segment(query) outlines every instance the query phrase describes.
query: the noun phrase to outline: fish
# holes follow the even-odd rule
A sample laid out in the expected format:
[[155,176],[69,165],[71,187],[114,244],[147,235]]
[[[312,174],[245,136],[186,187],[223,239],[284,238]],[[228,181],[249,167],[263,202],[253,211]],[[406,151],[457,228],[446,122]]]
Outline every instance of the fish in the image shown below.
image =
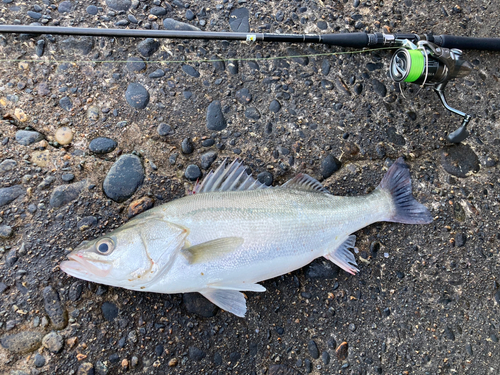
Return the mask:
[[215,171],[210,171],[204,179],[195,184],[191,194],[145,211],[120,227],[101,237],[83,242],[68,254],[68,260],[61,262],[60,269],[70,276],[97,283],[138,291],[171,294],[197,292],[222,309],[243,318],[247,311],[245,295],[241,292],[262,292],[267,291],[259,282],[279,276],[301,268],[317,258],[324,257],[350,274],[359,272],[354,254],[356,237],[353,233],[375,222],[392,222],[410,224],[427,224],[433,221],[429,210],[413,197],[409,168],[400,157],[389,168],[378,186],[368,195],[349,197],[332,195],[319,181],[302,172],[280,186],[268,186],[251,177],[242,162],[235,160],[230,163],[225,159]]

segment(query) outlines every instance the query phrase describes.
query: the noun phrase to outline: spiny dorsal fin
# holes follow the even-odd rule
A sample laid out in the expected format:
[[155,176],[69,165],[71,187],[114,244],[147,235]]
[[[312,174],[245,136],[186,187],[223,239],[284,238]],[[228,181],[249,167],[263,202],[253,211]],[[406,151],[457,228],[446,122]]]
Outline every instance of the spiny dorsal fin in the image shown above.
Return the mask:
[[323,193],[329,193],[329,191],[318,181],[312,177],[306,174],[301,173],[299,174],[282,185],[282,188],[294,189],[298,190],[314,192]]
[[197,182],[191,194],[197,194],[209,192],[234,191],[252,190],[268,188],[269,187],[255,179],[245,171],[246,168],[236,159],[228,166],[226,158],[221,165],[215,171],[210,171],[208,175],[200,182]]

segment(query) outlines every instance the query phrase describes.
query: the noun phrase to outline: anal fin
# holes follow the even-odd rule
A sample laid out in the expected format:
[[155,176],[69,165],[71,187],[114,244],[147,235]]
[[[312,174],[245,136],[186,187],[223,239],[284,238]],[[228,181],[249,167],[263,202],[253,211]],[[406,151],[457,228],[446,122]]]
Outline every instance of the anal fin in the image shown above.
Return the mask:
[[219,289],[210,288],[200,291],[200,295],[201,294],[211,302],[216,305],[222,309],[227,311],[239,317],[244,317],[247,309],[246,306],[246,301],[244,295],[240,292],[235,290]]
[[343,269],[347,272],[353,274],[353,275],[359,272],[355,258],[351,251],[349,249],[355,247],[356,235],[350,235],[340,246],[333,251],[323,257],[329,260]]

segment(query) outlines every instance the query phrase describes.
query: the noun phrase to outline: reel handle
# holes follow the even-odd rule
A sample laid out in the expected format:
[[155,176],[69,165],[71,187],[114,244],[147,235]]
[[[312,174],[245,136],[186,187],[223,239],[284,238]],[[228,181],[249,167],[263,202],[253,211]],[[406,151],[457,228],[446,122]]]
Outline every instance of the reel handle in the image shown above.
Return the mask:
[[462,123],[460,127],[448,135],[446,138],[449,142],[458,144],[459,143],[468,137],[469,134],[466,128],[471,119],[471,115],[465,113],[459,110],[455,109],[448,105],[444,94],[444,90],[448,82],[448,81],[435,85],[434,89],[441,101],[444,107],[451,112],[463,117]]

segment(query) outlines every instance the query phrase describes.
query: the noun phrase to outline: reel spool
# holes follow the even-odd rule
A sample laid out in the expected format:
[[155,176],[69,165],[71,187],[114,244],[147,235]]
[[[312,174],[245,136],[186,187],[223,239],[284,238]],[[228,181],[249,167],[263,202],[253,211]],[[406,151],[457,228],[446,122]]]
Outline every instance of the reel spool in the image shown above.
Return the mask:
[[421,88],[425,86],[432,86],[439,97],[444,107],[451,112],[464,117],[460,127],[446,137],[449,142],[455,143],[459,143],[465,139],[468,135],[466,127],[472,116],[449,106],[445,99],[444,92],[446,85],[450,80],[467,76],[471,72],[472,67],[469,63],[462,59],[462,50],[442,48],[428,41],[419,41],[417,46],[411,42],[406,40],[402,42],[404,48],[401,48],[396,51],[391,60],[389,72],[392,80],[399,84],[403,82],[417,84],[421,85]]

